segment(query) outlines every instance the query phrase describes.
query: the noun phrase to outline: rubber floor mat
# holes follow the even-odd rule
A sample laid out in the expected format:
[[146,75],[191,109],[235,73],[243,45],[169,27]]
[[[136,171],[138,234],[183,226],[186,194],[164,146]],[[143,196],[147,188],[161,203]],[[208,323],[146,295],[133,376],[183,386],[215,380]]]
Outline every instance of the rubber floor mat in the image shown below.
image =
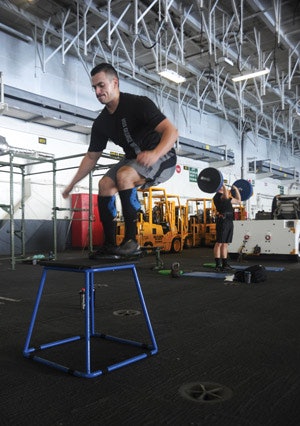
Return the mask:
[[212,278],[216,278],[225,279],[225,277],[229,275],[228,273],[218,272],[205,272],[207,271],[202,272],[198,271],[193,271],[195,272],[191,272],[183,273],[183,276],[200,277]]
[[[266,266],[265,267],[267,271],[280,272],[284,270],[285,269],[284,267]],[[251,265],[231,265],[232,268],[237,270],[241,270],[246,269],[246,268]],[[203,265],[204,267],[215,268],[215,263],[204,263]]]

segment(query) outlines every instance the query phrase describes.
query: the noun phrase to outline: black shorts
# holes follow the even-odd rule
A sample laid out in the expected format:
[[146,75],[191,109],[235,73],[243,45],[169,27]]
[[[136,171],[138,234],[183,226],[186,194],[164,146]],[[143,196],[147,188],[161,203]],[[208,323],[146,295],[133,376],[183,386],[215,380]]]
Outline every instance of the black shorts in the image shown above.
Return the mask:
[[231,243],[233,238],[233,233],[234,225],[232,220],[228,219],[218,218],[216,222],[216,242],[221,243]]

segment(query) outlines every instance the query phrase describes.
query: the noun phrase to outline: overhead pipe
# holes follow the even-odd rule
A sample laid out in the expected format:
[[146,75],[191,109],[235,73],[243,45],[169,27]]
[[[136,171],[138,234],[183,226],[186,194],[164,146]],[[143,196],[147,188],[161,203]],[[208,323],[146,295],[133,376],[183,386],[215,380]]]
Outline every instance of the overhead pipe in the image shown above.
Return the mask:
[[11,154],[9,153],[15,154],[21,157],[28,156],[36,158],[36,159],[51,160],[55,157],[53,156],[55,155],[42,152],[40,152],[33,150],[9,146],[4,137],[0,135],[0,155]]
[[24,41],[28,43],[32,42],[33,40],[33,38],[22,33],[4,24],[0,23],[0,30],[11,35]]

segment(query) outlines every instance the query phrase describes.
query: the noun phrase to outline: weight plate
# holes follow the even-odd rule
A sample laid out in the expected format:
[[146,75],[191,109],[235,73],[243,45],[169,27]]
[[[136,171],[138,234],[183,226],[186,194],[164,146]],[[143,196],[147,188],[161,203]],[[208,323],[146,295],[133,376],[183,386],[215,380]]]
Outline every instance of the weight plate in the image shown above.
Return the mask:
[[[235,186],[239,189],[241,196],[241,200],[244,201],[248,200],[253,194],[253,189],[252,184],[248,181],[244,179],[239,179],[233,183],[233,186]],[[231,193],[233,197],[235,197],[235,193],[234,189],[231,189]]]
[[197,181],[199,189],[207,193],[214,193],[216,192],[222,187],[223,183],[223,177],[221,173],[217,169],[210,167],[203,169],[198,176]]

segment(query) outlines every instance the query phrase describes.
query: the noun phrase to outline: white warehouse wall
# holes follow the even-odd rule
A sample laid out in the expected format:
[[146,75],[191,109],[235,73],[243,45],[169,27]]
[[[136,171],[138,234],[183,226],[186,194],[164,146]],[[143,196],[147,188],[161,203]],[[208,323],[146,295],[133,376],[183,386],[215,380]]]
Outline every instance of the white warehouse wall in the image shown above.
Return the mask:
[[[80,107],[98,111],[102,108],[91,89],[89,76],[79,58],[68,56],[63,65],[60,55],[54,55],[43,71],[33,45],[15,39],[0,32],[0,70],[3,74],[4,84],[51,98]],[[163,100],[149,89],[147,90],[136,82],[121,78],[120,85],[122,91],[146,95],[159,105],[168,118],[175,123],[181,136],[216,146],[225,145],[235,153],[235,165],[219,169],[230,185],[241,176],[241,146],[236,128],[224,119],[213,115],[203,114],[191,109],[180,110],[176,102]],[[56,159],[86,152],[89,141],[88,136],[13,119],[5,116],[0,116],[0,135],[4,136],[10,146],[45,152],[53,154]],[[291,156],[287,148],[248,134],[245,139],[244,154],[244,178],[250,179],[254,185],[254,195],[247,203],[247,209],[250,217],[254,217],[256,212],[260,210],[270,211],[273,196],[279,193],[279,186],[284,186],[284,193],[300,193],[300,188],[288,182],[284,183],[270,178],[259,179],[258,175],[248,174],[246,165],[249,158],[270,159],[272,163],[287,167],[294,167],[300,171],[300,160]],[[52,189],[53,185],[53,174],[49,165],[42,164],[29,167],[30,172],[49,170],[49,172],[26,176],[25,195],[25,219],[51,219],[53,203]],[[196,197],[210,198],[212,194],[202,194],[195,182],[190,182],[188,167],[197,168],[198,172],[210,164],[182,157],[178,157],[178,169],[174,176],[163,185],[169,193],[179,194],[183,201],[187,198]],[[75,169],[56,172],[56,206],[60,208],[70,208],[70,201],[61,198],[61,191],[75,173]],[[9,204],[9,174],[4,172],[8,169],[3,167],[0,171],[1,198],[0,204]],[[21,188],[19,175],[14,174],[14,195],[15,217],[20,218]],[[57,167],[77,167],[81,161],[79,157],[65,161],[57,160]],[[76,192],[88,192],[88,178],[77,184]],[[59,212],[58,217],[65,218],[71,216],[68,210]],[[97,194],[97,185],[98,177],[93,177],[93,192]],[[9,217],[5,210],[0,209],[0,220]],[[114,145],[109,144],[107,151],[122,151]],[[47,139],[47,145],[38,144],[39,136]],[[0,161],[8,161],[8,156],[0,156]],[[107,160],[101,159],[101,164],[107,164]]]

